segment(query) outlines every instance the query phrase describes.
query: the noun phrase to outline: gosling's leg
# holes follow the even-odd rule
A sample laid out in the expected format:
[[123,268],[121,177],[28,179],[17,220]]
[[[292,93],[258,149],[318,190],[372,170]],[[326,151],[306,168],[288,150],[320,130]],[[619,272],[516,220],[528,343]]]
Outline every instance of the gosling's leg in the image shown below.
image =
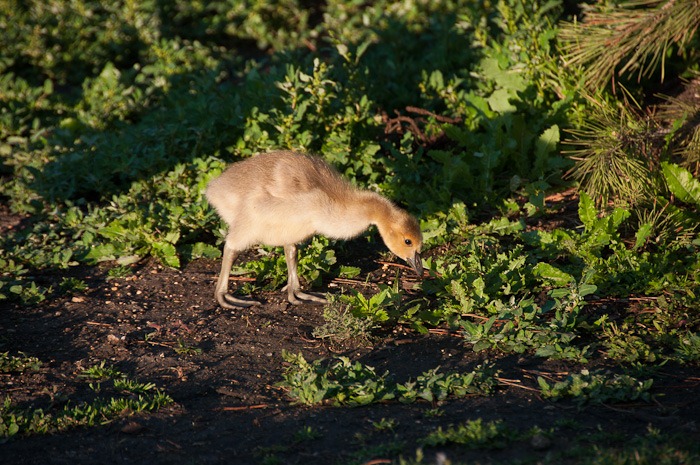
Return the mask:
[[300,304],[304,300],[322,303],[329,303],[325,298],[312,294],[303,292],[302,293],[297,271],[298,266],[297,251],[296,245],[288,245],[284,247],[286,261],[288,269],[288,283],[281,291],[287,291],[289,302],[293,304]]
[[243,299],[237,298],[228,293],[228,285],[230,273],[233,264],[239,253],[225,244],[223,250],[223,255],[221,269],[218,279],[215,291],[215,298],[221,307],[229,309],[235,309],[249,307],[255,305],[260,305],[260,302],[252,299]]

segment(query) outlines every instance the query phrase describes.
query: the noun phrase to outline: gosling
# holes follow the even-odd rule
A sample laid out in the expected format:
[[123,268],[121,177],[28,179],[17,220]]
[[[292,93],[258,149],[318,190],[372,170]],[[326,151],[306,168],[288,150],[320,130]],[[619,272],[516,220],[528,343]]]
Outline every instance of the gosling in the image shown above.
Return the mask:
[[374,192],[358,189],[345,180],[329,165],[318,157],[289,151],[276,151],[258,155],[233,164],[207,185],[205,196],[228,226],[223,253],[222,264],[215,291],[216,300],[221,307],[232,309],[261,304],[254,300],[237,298],[228,293],[228,284],[231,268],[238,255],[253,245],[283,246],[288,270],[288,283],[282,290],[287,292],[288,301],[293,304],[309,301],[327,303],[322,297],[302,292],[297,271],[297,244],[319,233],[333,239],[349,239],[359,235],[371,225],[375,225],[389,250],[407,262],[420,277],[424,273],[421,259],[422,235],[416,219],[384,197]]

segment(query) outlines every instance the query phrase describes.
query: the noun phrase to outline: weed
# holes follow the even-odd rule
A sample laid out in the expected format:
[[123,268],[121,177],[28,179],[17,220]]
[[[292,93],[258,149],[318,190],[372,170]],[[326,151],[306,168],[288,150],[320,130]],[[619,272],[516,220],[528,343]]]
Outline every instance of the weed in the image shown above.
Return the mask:
[[330,361],[317,360],[310,364],[302,356],[283,352],[283,358],[289,364],[279,385],[287,390],[287,395],[296,402],[308,405],[312,405],[327,401],[337,404],[355,406],[396,399],[405,403],[412,403],[419,399],[430,401],[443,400],[449,397],[463,397],[469,395],[491,395],[495,386],[495,370],[487,362],[468,373],[438,373],[439,367],[422,374],[414,381],[409,380],[405,383],[394,383],[389,380],[389,372],[379,376],[373,368],[357,362],[353,363],[346,357],[338,357]]
[[356,465],[360,465],[369,462],[379,457],[394,456],[400,453],[405,448],[405,442],[400,440],[393,440],[377,445],[370,446],[368,445],[348,455],[348,459],[345,463]]
[[603,328],[603,334],[606,339],[604,343],[607,348],[607,357],[628,363],[635,362],[654,363],[657,359],[657,355],[649,345],[639,336],[635,330],[624,323],[621,329],[615,323],[610,323]]
[[444,409],[438,408],[433,408],[426,410],[424,413],[427,418],[437,418],[442,417],[445,413]]
[[324,436],[318,429],[311,426],[306,426],[296,432],[294,436],[295,442],[303,442],[315,440]]
[[396,427],[398,426],[399,422],[394,419],[389,419],[383,418],[376,422],[372,422],[372,425],[375,430],[380,432],[385,431],[389,431],[393,432]]
[[325,367],[320,360],[310,364],[300,354],[296,355],[285,352],[282,355],[286,362],[290,364],[283,375],[284,381],[279,384],[288,390],[288,395],[297,402],[309,405],[320,403],[327,399],[336,404],[344,404],[357,406],[390,399],[395,395],[388,390],[386,375],[377,375],[373,368],[365,366],[358,362],[352,363],[347,357],[340,357]]
[[335,296],[331,296],[330,303],[324,307],[323,316],[326,323],[314,329],[312,333],[314,337],[321,339],[329,339],[335,342],[343,342],[349,340],[356,340],[362,342],[369,342],[371,339],[371,331],[379,326],[371,316],[361,317],[357,317],[349,310],[349,306],[339,302]]
[[79,377],[88,379],[93,380],[98,380],[115,379],[119,378],[123,376],[121,372],[116,368],[112,366],[107,366],[105,361],[101,361],[100,363],[88,368],[82,370],[78,375]]
[[38,371],[42,364],[38,358],[26,356],[25,354],[21,354],[18,356],[10,356],[8,351],[0,354],[0,373],[17,373],[30,370],[33,371]]
[[493,393],[496,382],[495,377],[497,373],[492,364],[487,362],[478,366],[472,371],[468,373],[439,373],[439,367],[428,371],[417,377],[415,381],[410,381],[396,386],[401,402],[409,403],[421,399],[431,402],[444,400],[449,397],[461,398],[470,395],[480,395],[487,396]]
[[182,338],[178,338],[174,350],[178,355],[199,355],[202,353],[202,349],[191,345],[186,342]]
[[[19,408],[14,406],[10,398],[6,398],[0,410],[0,437],[6,438],[17,435],[47,434],[64,431],[74,427],[104,425],[121,416],[134,413],[155,411],[172,403],[172,399],[151,383],[143,383],[128,379],[125,374],[111,367],[107,367],[104,361],[83,371],[77,376],[93,380],[100,380],[100,383],[89,383],[92,390],[100,396],[94,400],[72,405],[69,401],[60,409],[43,410],[30,407]],[[105,395],[114,390],[112,397],[102,396],[103,390]],[[107,386],[105,382],[112,380],[111,386]]]
[[602,372],[591,373],[584,369],[578,374],[571,374],[565,380],[557,382],[551,385],[542,377],[538,377],[538,382],[543,397],[555,400],[563,398],[572,398],[580,406],[587,403],[598,403],[621,402],[636,400],[651,401],[651,396],[649,391],[653,383],[652,379],[641,381],[628,375],[611,374]]
[[676,356],[682,361],[686,363],[696,362],[696,361],[700,360],[700,335],[690,332],[678,336],[678,343],[675,352]]
[[133,270],[128,266],[123,265],[110,268],[107,274],[108,279],[116,279],[123,278],[133,275]]
[[70,293],[70,294],[83,292],[87,290],[88,288],[87,284],[84,281],[77,278],[64,278],[61,282],[59,286],[60,291],[66,293]]
[[384,323],[392,319],[396,320],[399,312],[402,294],[398,287],[398,280],[396,280],[393,286],[389,286],[382,284],[379,285],[379,292],[367,298],[359,292],[355,292],[354,296],[344,296],[340,299],[347,303],[349,311],[357,318],[362,319],[369,319],[375,323]]
[[511,436],[502,421],[493,421],[485,422],[480,418],[475,420],[470,420],[466,422],[455,426],[451,426],[444,430],[440,427],[419,442],[425,446],[434,446],[450,444],[459,444],[471,448],[489,449],[494,448],[501,448],[505,447]]

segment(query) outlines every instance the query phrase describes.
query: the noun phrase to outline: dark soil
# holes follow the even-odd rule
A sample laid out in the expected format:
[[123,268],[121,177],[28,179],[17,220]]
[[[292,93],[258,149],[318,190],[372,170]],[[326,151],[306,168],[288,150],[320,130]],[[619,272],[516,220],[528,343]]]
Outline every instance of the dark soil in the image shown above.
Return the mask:
[[[700,440],[698,431],[700,380],[692,368],[664,367],[654,386],[657,401],[609,406],[591,405],[579,410],[573,403],[544,401],[536,391],[538,374],[558,378],[583,367],[548,362],[537,358],[475,353],[457,337],[447,334],[420,335],[399,327],[380,336],[372,345],[347,343],[340,346],[312,338],[312,329],[324,323],[319,305],[289,306],[281,292],[263,293],[264,306],[234,312],[216,306],[212,292],[220,264],[210,260],[197,260],[176,271],[150,261],[134,267],[132,277],[107,279],[107,267],[77,267],[66,272],[50,271],[34,276],[39,283],[57,285],[67,274],[84,280],[90,289],[81,294],[51,298],[37,306],[25,307],[4,303],[0,313],[0,351],[22,352],[44,362],[40,371],[0,375],[0,397],[11,396],[15,405],[47,408],[66,399],[78,404],[87,391],[86,381],[75,376],[81,370],[104,360],[138,380],[153,382],[176,400],[173,405],[154,414],[126,416],[101,427],[75,429],[58,434],[14,438],[0,445],[0,462],[8,464],[80,463],[123,464],[218,463],[237,464],[270,463],[298,464],[385,463],[399,453],[408,458],[415,457],[418,441],[440,426],[461,423],[471,419],[503,420],[510,429],[524,434],[535,426],[555,434],[541,441],[517,440],[503,449],[473,450],[457,446],[424,449],[430,464],[439,451],[453,461],[520,460],[536,462],[581,445],[623,445],[625,438],[646,434],[650,426],[666,434],[677,434],[694,441]],[[408,405],[392,402],[357,408],[295,406],[277,385],[284,371],[281,351],[301,352],[309,360],[343,354],[375,367],[380,374],[387,370],[400,382],[439,365],[445,370],[470,370],[489,357],[497,362],[502,382],[494,396],[450,400],[437,406],[423,401]],[[377,281],[386,273],[378,262],[366,259],[359,264]],[[299,434],[306,425],[321,433],[321,437],[304,440]],[[201,353],[179,354],[175,349],[180,344],[201,349]],[[384,419],[395,421],[395,427],[379,430],[372,425]],[[439,417],[429,412],[437,407],[443,412]],[[12,217],[1,221],[14,227]]]

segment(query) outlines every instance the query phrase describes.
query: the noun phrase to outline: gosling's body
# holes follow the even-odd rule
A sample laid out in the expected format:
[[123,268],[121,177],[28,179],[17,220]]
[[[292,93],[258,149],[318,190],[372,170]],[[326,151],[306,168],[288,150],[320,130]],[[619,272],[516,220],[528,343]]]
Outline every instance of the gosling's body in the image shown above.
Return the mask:
[[357,189],[320,158],[286,151],[261,154],[234,164],[207,185],[206,197],[229,227],[224,248],[221,272],[216,289],[216,298],[221,307],[232,308],[253,305],[259,302],[235,298],[228,293],[228,280],[232,264],[238,254],[256,244],[284,246],[289,276],[286,288],[290,302],[299,304],[299,299],[326,302],[323,298],[301,292],[297,272],[297,244],[316,234],[321,234],[334,239],[348,239],[359,235],[374,223],[389,249],[410,264],[422,276],[422,266],[419,253],[422,245],[422,238],[417,221],[378,193]]

